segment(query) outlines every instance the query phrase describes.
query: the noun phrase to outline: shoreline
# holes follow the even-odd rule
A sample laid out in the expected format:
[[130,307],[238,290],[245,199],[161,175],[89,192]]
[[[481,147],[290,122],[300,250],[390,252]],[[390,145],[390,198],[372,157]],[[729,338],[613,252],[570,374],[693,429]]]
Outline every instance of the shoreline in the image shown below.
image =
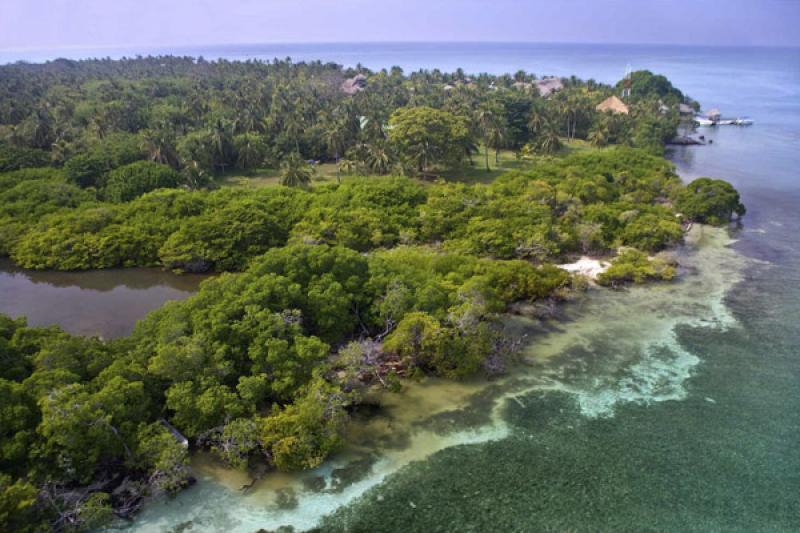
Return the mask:
[[[316,519],[361,501],[369,493],[374,495],[382,483],[399,470],[449,448],[466,444],[478,444],[507,437],[510,429],[503,417],[508,400],[519,406],[526,405],[523,396],[533,391],[565,393],[576,400],[586,419],[611,417],[618,402],[644,403],[684,399],[686,394],[683,384],[700,361],[695,355],[681,352],[674,335],[675,325],[685,323],[700,325],[716,324],[725,329],[736,322],[727,312],[722,300],[739,275],[727,271],[741,268],[729,246],[731,242],[725,229],[696,225],[679,250],[693,267],[696,261],[706,266],[673,283],[636,286],[622,293],[607,290],[591,292],[574,303],[563,304],[570,324],[563,332],[549,330],[545,321],[516,317],[524,322],[545,324],[528,342],[523,351],[524,361],[498,380],[466,383],[430,378],[398,393],[382,392],[379,396],[392,399],[387,411],[378,417],[361,422],[355,431],[372,443],[372,448],[351,443],[316,470],[291,474],[271,473],[258,481],[245,496],[237,490],[238,474],[225,483],[228,472],[215,467],[216,475],[201,469],[201,490],[208,490],[239,509],[241,527],[232,531],[248,531],[254,527],[267,529],[289,524],[302,530],[318,526]],[[649,374],[655,372],[676,381],[667,387],[634,394],[625,383],[618,384],[611,367],[590,372],[585,376],[589,383],[564,384],[561,367],[571,368],[574,349],[604,330],[620,327],[619,338],[646,336],[654,344],[665,342],[676,350],[675,363],[637,366],[625,361],[633,373],[627,380],[650,382]],[[158,522],[156,505],[166,512],[172,503],[154,503],[142,510],[143,528],[149,523],[165,528],[169,524]],[[353,469],[367,470],[363,477],[356,476],[350,485],[337,489],[342,474]],[[694,317],[682,301],[687,298],[708,309],[708,316]],[[651,316],[638,310],[650,308],[655,301],[676,312]],[[619,314],[614,322],[596,318],[590,310],[595,307],[606,310],[604,316]],[[641,322],[641,333],[625,326],[620,314]],[[398,448],[388,440],[381,444],[381,434],[373,431],[376,423],[381,425],[383,434],[403,444]],[[190,488],[177,496],[177,500],[193,501],[197,488]],[[311,478],[325,479],[322,490],[308,490]],[[435,408],[424,400],[432,391],[442,402]],[[601,388],[593,392],[592,379],[602,378]],[[203,524],[207,514],[201,512],[191,519]],[[712,296],[709,300],[695,295],[696,288]],[[283,508],[288,493],[295,508]],[[407,405],[419,405],[418,409],[409,410]]]

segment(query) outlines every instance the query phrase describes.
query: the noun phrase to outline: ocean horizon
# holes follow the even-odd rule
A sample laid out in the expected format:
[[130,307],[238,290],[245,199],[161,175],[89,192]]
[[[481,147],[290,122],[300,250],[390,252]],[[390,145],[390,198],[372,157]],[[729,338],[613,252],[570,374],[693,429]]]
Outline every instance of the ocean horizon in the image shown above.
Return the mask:
[[432,47],[518,47],[547,49],[560,47],[585,48],[603,48],[670,49],[723,50],[727,51],[746,50],[782,50],[791,51],[800,50],[798,46],[752,45],[706,45],[663,43],[587,42],[503,41],[319,41],[228,43],[213,43],[186,45],[118,45],[98,46],[74,45],[55,48],[49,47],[24,47],[0,48],[0,66],[18,62],[41,63],[63,59],[73,60],[114,59],[170,55],[177,56],[202,57],[208,60],[239,60],[258,59],[268,61],[289,57],[299,61],[313,61],[319,59],[308,54],[318,53],[321,57],[342,53],[343,66],[356,66],[344,62],[354,51],[368,47],[386,51],[397,47],[425,49]]

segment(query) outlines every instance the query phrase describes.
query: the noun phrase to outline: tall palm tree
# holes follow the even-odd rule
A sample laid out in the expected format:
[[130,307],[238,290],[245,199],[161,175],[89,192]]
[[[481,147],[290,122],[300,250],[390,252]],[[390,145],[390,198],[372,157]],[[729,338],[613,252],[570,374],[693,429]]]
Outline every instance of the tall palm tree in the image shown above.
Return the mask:
[[544,129],[546,125],[547,119],[545,111],[541,105],[535,103],[531,107],[528,123],[528,127],[531,137],[535,139]]
[[495,108],[485,103],[484,105],[479,106],[476,112],[475,119],[482,134],[484,143],[484,151],[486,172],[490,172],[489,159],[489,134],[493,124],[496,120]]
[[337,167],[337,182],[340,182],[340,160],[346,148],[347,138],[347,124],[344,120],[338,119],[334,119],[329,123],[324,135],[326,143],[335,160]]
[[229,163],[231,152],[230,135],[228,125],[222,119],[218,119],[211,128],[210,133],[210,137],[214,152],[215,165],[223,171]]
[[236,150],[237,158],[237,166],[242,169],[250,169],[255,168],[263,163],[265,159],[266,144],[260,135],[253,133],[244,133],[233,138],[234,146]]
[[[495,164],[499,166],[499,153],[506,141],[507,135],[507,127],[499,120],[497,120],[492,123],[487,135],[487,145],[492,147],[495,151]],[[488,169],[488,162],[487,167]]]

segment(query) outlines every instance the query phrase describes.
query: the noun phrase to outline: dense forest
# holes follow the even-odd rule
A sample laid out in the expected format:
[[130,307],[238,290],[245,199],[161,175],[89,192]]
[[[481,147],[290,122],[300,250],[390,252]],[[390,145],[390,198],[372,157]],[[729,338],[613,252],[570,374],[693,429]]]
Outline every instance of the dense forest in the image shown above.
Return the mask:
[[[78,338],[54,328],[30,328],[23,319],[0,319],[0,530],[86,530],[135,513],[146,497],[179,490],[190,482],[189,449],[207,448],[233,468],[290,470],[316,467],[341,444],[349,414],[368,388],[397,388],[403,380],[431,374],[455,379],[483,372],[490,377],[506,371],[515,361],[515,342],[504,335],[502,317],[512,303],[559,298],[581,283],[551,263],[579,254],[618,255],[599,283],[609,285],[674,277],[674,264],[658,253],[680,242],[687,222],[722,224],[745,213],[736,190],[724,181],[702,178],[684,186],[661,154],[679,122],[678,103],[693,103],[661,76],[636,71],[629,80],[628,113],[596,111],[597,104],[623,89],[574,78],[558,80],[559,89],[543,94],[532,75],[497,76],[351,69],[320,63],[207,61],[172,57],[56,62],[39,65],[19,64],[0,67],[0,254],[27,268],[70,270],[156,265],[182,272],[218,272],[194,296],[150,313],[127,339]],[[229,188],[223,178],[233,172],[256,172],[264,168],[280,169],[280,184],[261,188]],[[458,179],[466,171],[488,170],[501,151],[514,153],[520,165],[486,181]],[[335,179],[313,179],[318,164],[336,165]]]

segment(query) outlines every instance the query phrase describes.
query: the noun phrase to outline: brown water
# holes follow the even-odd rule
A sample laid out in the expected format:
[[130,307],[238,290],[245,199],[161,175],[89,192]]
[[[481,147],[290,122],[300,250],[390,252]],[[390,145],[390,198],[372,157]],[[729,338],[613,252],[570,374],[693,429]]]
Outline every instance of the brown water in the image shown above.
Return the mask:
[[145,268],[117,269],[77,272],[32,271],[19,268],[8,259],[0,259],[0,313],[14,317],[25,316],[31,326],[57,325],[70,333],[115,338],[130,334],[138,320],[142,318],[149,312],[162,306],[166,301],[185,299],[196,291],[204,276],[185,275],[181,276],[158,269]]

